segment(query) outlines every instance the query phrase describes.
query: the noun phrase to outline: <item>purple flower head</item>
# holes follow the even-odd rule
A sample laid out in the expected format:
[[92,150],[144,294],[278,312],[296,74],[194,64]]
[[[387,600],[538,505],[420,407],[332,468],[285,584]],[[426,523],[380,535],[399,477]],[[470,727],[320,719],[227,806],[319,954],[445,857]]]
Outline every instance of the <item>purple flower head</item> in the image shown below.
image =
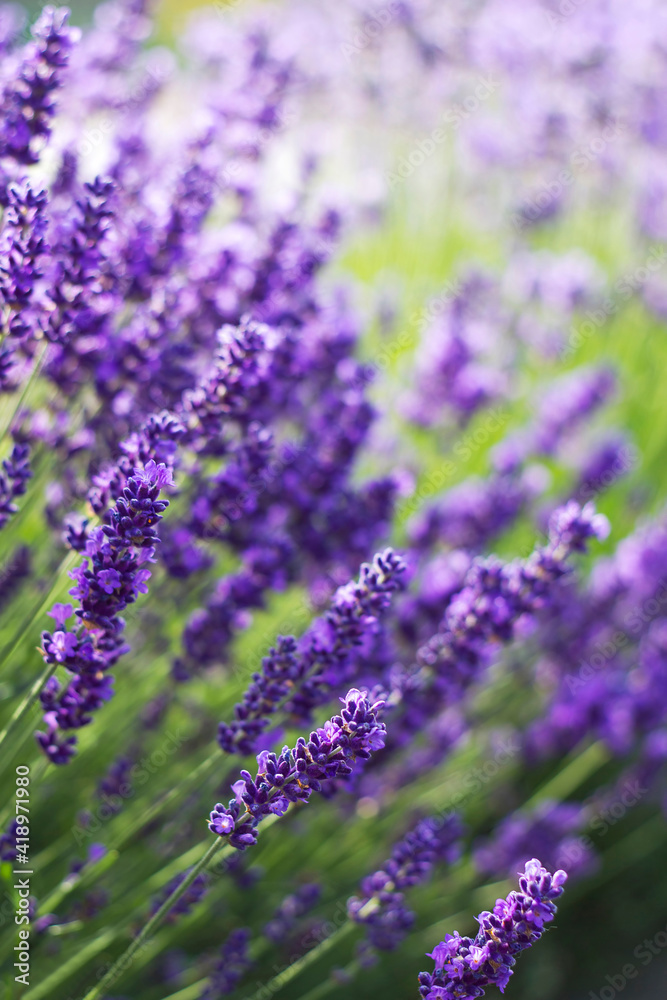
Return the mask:
[[560,870],[551,875],[536,858],[525,863],[525,869],[519,880],[519,891],[512,891],[507,898],[497,900],[492,912],[484,911],[478,915],[479,930],[475,938],[463,937],[456,932],[448,935],[428,956],[434,959],[435,971],[431,974],[424,972],[419,974],[420,994],[423,1000],[459,1000],[484,996],[488,986],[496,986],[503,992],[512,974],[517,955],[523,950],[533,945],[542,935],[545,925],[553,920],[556,913],[555,900],[561,897],[567,874]]
[[17,497],[25,494],[28,480],[32,475],[29,464],[29,446],[21,444],[15,444],[10,457],[2,461],[2,472],[0,472],[0,528],[4,527],[9,519],[18,509],[13,501]]
[[46,630],[42,635],[42,653],[47,663],[60,663],[74,676],[63,690],[53,677],[42,691],[40,697],[48,730],[37,735],[38,744],[53,763],[64,764],[71,759],[76,741],[74,737],[62,738],[57,733],[89,725],[93,716],[113,695],[113,679],[108,672],[128,649],[122,639],[124,623],[119,614],[145,590],[151,572],[144,565],[153,560],[158,539],[155,527],[169,503],[160,499],[160,488],[172,482],[171,470],[163,464],[148,459],[143,469],[128,477],[115,504],[106,514],[103,526],[89,531],[82,542],[85,555],[80,564],[70,574],[76,585],[69,592],[80,603],[75,612],[77,622],[71,630],[64,630],[64,623],[71,616],[72,606],[59,604],[51,610],[51,616],[60,627],[52,634]]
[[69,604],[56,603],[47,614],[54,619],[57,628],[62,629],[66,621],[73,615],[74,611],[73,606]]
[[[166,918],[167,922],[172,923],[176,921],[178,917],[187,915],[190,911],[204,896],[208,890],[210,880],[207,872],[203,872],[198,875],[180,898],[169,911]],[[155,913],[181,883],[187,875],[187,871],[175,876],[151,902],[149,912],[151,916]]]
[[299,801],[307,802],[313,791],[322,791],[324,782],[334,782],[351,775],[355,761],[368,759],[374,751],[384,746],[385,727],[377,718],[385,702],[380,700],[370,703],[367,693],[352,688],[344,700],[342,712],[311,735],[308,741],[301,737],[293,749],[285,747],[279,756],[270,752],[263,752],[258,759],[258,770],[255,778],[246,770],[241,771],[240,780],[233,785],[235,794],[226,808],[219,802],[210,814],[209,829],[216,834],[228,837],[230,844],[241,851],[257,842],[257,827],[263,818],[272,814],[283,815],[291,803]]
[[532,853],[538,854],[552,867],[561,866],[566,868],[570,877],[588,873],[595,864],[595,854],[580,835],[585,824],[585,813],[580,805],[547,801],[531,812],[520,811],[512,814],[501,822],[491,838],[476,845],[474,853],[475,865],[487,876],[505,877],[513,873],[526,855]]
[[25,47],[17,79],[7,83],[0,99],[2,110],[2,123],[0,127],[0,158],[9,157],[19,163],[28,165],[38,162],[41,145],[49,138],[55,107],[54,94],[61,84],[62,72],[67,63],[71,46],[79,38],[79,31],[65,26],[70,12],[66,9],[46,6],[32,30],[34,40]]
[[264,934],[273,944],[280,944],[293,930],[298,920],[316,906],[320,898],[322,888],[317,884],[307,884],[302,886],[293,893],[287,896],[276,910],[272,918],[264,927]]
[[553,545],[566,547],[572,551],[583,551],[587,540],[593,537],[603,541],[610,533],[610,525],[608,519],[603,515],[595,512],[593,504],[589,502],[582,508],[574,500],[555,512],[550,521],[549,528],[549,534]]

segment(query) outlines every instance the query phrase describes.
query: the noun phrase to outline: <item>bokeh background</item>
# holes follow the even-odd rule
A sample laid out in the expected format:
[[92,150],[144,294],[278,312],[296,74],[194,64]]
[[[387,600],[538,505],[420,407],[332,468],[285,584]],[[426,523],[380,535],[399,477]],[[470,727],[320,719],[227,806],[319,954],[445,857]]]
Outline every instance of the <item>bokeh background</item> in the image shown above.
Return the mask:
[[[478,83],[479,69],[437,63],[416,80],[412,62],[392,63],[391,93],[403,98],[395,107],[368,108],[356,117],[343,108],[335,121],[324,97],[315,96],[309,112],[323,162],[321,187],[343,199],[355,191],[358,224],[348,230],[326,280],[351,282],[356,304],[367,320],[361,351],[370,364],[389,356],[374,394],[383,416],[359,471],[362,477],[402,464],[418,471],[414,490],[430,482],[448,458],[455,460],[447,486],[489,471],[489,450],[511,430],[529,424],[540,393],[559,376],[580,365],[609,363],[619,380],[615,395],[549,467],[551,497],[566,495],[585,440],[617,431],[626,437],[633,456],[625,473],[599,493],[595,502],[613,525],[611,536],[595,553],[608,552],[646,516],[658,514],[667,499],[667,272],[642,280],[590,334],[576,338],[574,350],[535,351],[499,404],[503,419],[492,426],[483,408],[461,430],[410,423],[398,403],[408,392],[423,306],[469,268],[482,268],[512,284],[519,246],[586,261],[602,291],[642,267],[651,248],[667,248],[667,222],[659,196],[646,208],[650,192],[667,184],[667,151],[651,131],[661,129],[667,98],[667,65],[662,81],[644,78],[634,56],[630,14],[617,94],[607,94],[600,82],[600,122],[606,101],[623,109],[620,136],[575,170],[572,182],[557,181],[564,148],[585,149],[596,132],[590,119],[568,134],[571,121],[552,123],[555,154],[532,155],[530,117],[550,79],[550,68],[522,72],[511,64],[543,45],[555,51],[589,29],[585,0],[567,13],[545,6],[543,23],[522,12],[520,3],[499,5],[498,31],[506,30],[506,50],[489,71],[488,78],[502,82],[470,117],[479,134],[451,130],[425,161],[402,177],[398,170],[438,124]],[[508,992],[518,1000],[583,1000],[599,996],[641,942],[667,927],[667,819],[651,804],[640,803],[598,842],[602,862],[596,874],[570,885],[554,930],[520,962]],[[342,821],[336,804],[319,804],[304,843],[297,823],[259,847],[255,861],[264,871],[264,896],[236,889],[223,908],[241,925],[256,925],[294,879],[354,880],[372,868],[378,836],[390,842],[410,808],[441,808],[479,752],[474,745],[408,790],[409,803],[398,798],[378,822]],[[473,914],[494,900],[457,882],[457,874],[435,880],[418,893],[418,925],[408,944],[355,981],[330,993],[333,999],[415,996],[414,978],[424,953],[448,930],[471,931]],[[496,782],[468,806],[479,833],[488,832],[511,800],[518,804],[546,791],[582,800],[615,771],[613,762],[593,766],[574,757]],[[127,743],[132,711],[121,697],[106,709],[105,735],[71,766],[69,795],[83,803],[93,782]],[[198,602],[193,592],[162,634],[163,648],[151,656],[152,670],[142,670],[143,621],[131,623],[133,694],[139,704],[157,694],[187,614]],[[478,707],[480,736],[521,719],[526,695],[511,672],[500,673]],[[277,597],[236,644],[238,662],[251,663],[263,638],[273,636],[299,606],[303,596],[295,591]],[[188,726],[205,705],[204,716],[223,716],[244,685],[233,677],[223,686],[198,681],[171,722]],[[150,42],[176,51],[196,4],[165,0],[156,7],[157,34]],[[667,951],[618,992],[629,1000],[667,996]],[[492,549],[507,558],[530,551],[536,535],[536,521],[526,516],[495,542]],[[649,25],[667,49],[667,23],[651,4],[638,6],[637,20]],[[59,787],[45,779],[39,810],[45,832],[58,805]],[[323,969],[315,967],[281,994],[296,1000],[317,985]],[[371,77],[372,44],[348,60],[350,75]],[[566,343],[585,320],[586,308],[554,321]],[[467,6],[442,4],[426,24],[445,26]],[[399,549],[414,509],[407,502],[399,512],[392,541]],[[217,935],[212,924],[185,929],[179,947]],[[93,4],[72,2],[73,22],[86,26],[93,19]],[[531,215],[531,208],[554,184],[556,206]],[[159,784],[174,782],[191,766],[186,755]],[[571,88],[563,91],[564,118],[578,119]],[[137,1000],[159,1000],[165,991],[141,987]],[[480,430],[485,444],[462,451],[456,444],[473,440]],[[501,63],[514,90],[506,102]],[[533,317],[536,327],[542,322],[548,341],[550,317]],[[620,5],[608,3],[605,16],[618,17]],[[289,159],[279,166],[288,181],[293,167]],[[647,109],[651,99],[658,105],[652,120]],[[334,952],[326,964],[345,961]],[[563,83],[553,75],[551,85],[557,91]],[[167,839],[178,819],[160,834]],[[401,334],[401,346],[385,353]]]

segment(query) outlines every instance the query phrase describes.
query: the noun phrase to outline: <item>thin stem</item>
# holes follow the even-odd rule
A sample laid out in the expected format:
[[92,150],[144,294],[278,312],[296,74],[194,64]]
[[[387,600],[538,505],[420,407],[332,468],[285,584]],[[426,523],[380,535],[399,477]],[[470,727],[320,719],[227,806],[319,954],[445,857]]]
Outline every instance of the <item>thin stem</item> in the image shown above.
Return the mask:
[[[272,996],[280,990],[299,974],[352,932],[356,926],[352,921],[346,920],[336,931],[301,958],[266,983],[252,996],[249,1000],[262,1000],[268,991]],[[83,1000],[94,1000],[87,997]]]
[[[300,998],[300,1000],[320,1000],[335,989],[342,986],[346,986],[353,981],[357,974],[361,971],[362,967],[359,961],[355,959],[341,970],[342,974],[340,981],[336,981],[331,973],[328,978],[314,987]],[[189,1000],[185,997],[178,1000]],[[176,1000],[175,997],[170,1000]]]
[[[0,749],[17,727],[38,698],[40,692],[49,679],[53,676],[58,666],[57,662],[52,664],[48,664],[43,672],[36,680],[21,703],[17,707],[0,735]],[[0,773],[11,760],[10,754],[3,754],[4,760],[0,767]]]
[[525,809],[533,808],[540,802],[548,800],[560,801],[565,799],[587,779],[592,774],[609,761],[611,756],[603,741],[596,741],[581,752],[578,747],[571,753],[571,758],[547,783],[537,790],[524,806]]
[[37,357],[33,366],[30,374],[23,387],[17,403],[12,412],[4,428],[0,434],[0,442],[4,441],[6,436],[10,430],[16,417],[24,403],[30,389],[39,374],[48,349],[48,343],[45,343]]
[[171,994],[167,997],[163,998],[163,1000],[198,1000],[208,980],[204,978],[178,991],[177,993]]
[[[12,656],[25,638],[26,634],[36,622],[38,618],[44,614],[66,582],[64,578],[80,557],[79,553],[72,549],[61,561],[54,573],[55,581],[46,595],[22,622],[13,639],[0,651],[0,663]],[[91,521],[91,527],[95,522]]]
[[216,837],[215,841],[211,844],[199,861],[193,867],[158,910],[148,921],[140,932],[133,940],[125,951],[93,989],[86,994],[83,1000],[97,1000],[111,985],[115,984],[132,963],[133,956],[137,953],[155,932],[163,920],[201,872],[213,858],[223,845],[222,838]]

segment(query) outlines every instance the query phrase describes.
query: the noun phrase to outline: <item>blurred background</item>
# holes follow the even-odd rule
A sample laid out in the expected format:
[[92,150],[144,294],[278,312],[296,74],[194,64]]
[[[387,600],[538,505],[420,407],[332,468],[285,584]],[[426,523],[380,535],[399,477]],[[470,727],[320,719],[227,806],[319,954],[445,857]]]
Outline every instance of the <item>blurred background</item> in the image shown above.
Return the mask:
[[[347,229],[325,280],[349,283],[365,324],[360,353],[370,365],[381,361],[382,380],[370,391],[382,414],[359,472],[367,477],[389,467],[406,469],[405,502],[400,506],[391,542],[406,543],[416,515],[409,496],[436,479],[448,458],[447,488],[489,472],[490,450],[512,430],[530,426],[549,386],[579,365],[613,368],[618,386],[601,409],[566,441],[563,451],[540,462],[548,478],[543,509],[521,518],[487,547],[505,558],[527,554],[545,525],[545,512],[572,487],[592,446],[617,435],[625,457],[618,475],[593,494],[612,525],[612,536],[583,563],[586,571],[647,517],[659,514],[667,497],[667,269],[660,270],[667,239],[667,62],[661,73],[641,55],[652,38],[667,56],[667,7],[643,2],[623,13],[620,3],[464,3],[428,5],[428,14],[396,41],[378,42],[368,26],[388,5],[380,0],[370,12],[360,4],[340,5],[346,25],[335,34],[335,67],[323,66],[321,27],[310,51],[307,4],[303,4],[303,57],[311,70],[322,60],[323,84],[309,96],[305,115],[272,164],[277,204],[297,173],[294,152],[311,144],[320,161],[317,189],[324,201],[352,202],[355,224]],[[653,801],[641,802],[595,842],[601,864],[585,878],[572,880],[553,930],[521,960],[507,993],[517,1000],[649,1000],[667,996],[667,948],[659,948],[644,966],[635,949],[667,929],[667,820]],[[431,360],[423,342],[425,305],[478,270],[498,282],[507,327],[531,348],[519,369],[505,344],[485,341],[481,315],[479,363],[493,372],[493,380],[482,381],[489,405],[450,422],[424,417]],[[474,913],[492,900],[471,893],[452,876],[420,890],[419,920],[409,946],[387,955],[353,984],[330,991],[331,998],[414,997],[415,970],[429,965],[421,956],[447,931],[471,932]],[[561,765],[569,767],[564,795],[583,801],[616,772],[613,760],[576,777],[576,758],[566,755],[487,788],[469,809],[477,836],[488,835],[511,804],[518,806],[552,781],[558,796]],[[183,44],[193,50],[192,16],[201,4],[164,0],[156,6],[156,31],[148,44],[182,59]],[[270,890],[272,864],[296,876],[319,878],[329,863],[320,853],[310,866],[296,824],[283,841],[264,847],[258,861]],[[480,732],[520,723],[524,694],[509,673],[479,705]],[[443,806],[467,766],[466,752],[405,791],[411,805]],[[342,870],[350,881],[370,869],[376,826],[366,835],[363,813],[351,817]],[[124,743],[120,732],[72,766],[73,788],[84,788],[87,774],[100,774]],[[290,603],[282,600],[255,618],[259,635],[273,636]],[[296,1000],[316,989],[321,972],[311,970],[281,995]],[[231,904],[241,924],[257,919],[257,904],[238,892]],[[407,807],[398,800],[382,821],[383,836],[399,828]],[[242,18],[253,5],[218,3],[215,17]],[[73,0],[73,22],[90,25],[95,5]],[[242,635],[236,652],[241,662],[251,659],[258,640]],[[333,805],[323,804],[318,829],[339,821]],[[188,94],[171,94],[172,106],[187,114]],[[337,4],[327,2],[323,23],[337,23]],[[297,5],[283,0],[286,20],[297,19]],[[614,55],[605,64],[599,50],[604,39]],[[202,700],[229,702],[203,688]],[[630,962],[639,970],[630,980],[621,971]],[[121,727],[122,705],[109,708]],[[162,129],[169,130],[169,112],[163,112]],[[172,621],[172,640],[183,623]]]

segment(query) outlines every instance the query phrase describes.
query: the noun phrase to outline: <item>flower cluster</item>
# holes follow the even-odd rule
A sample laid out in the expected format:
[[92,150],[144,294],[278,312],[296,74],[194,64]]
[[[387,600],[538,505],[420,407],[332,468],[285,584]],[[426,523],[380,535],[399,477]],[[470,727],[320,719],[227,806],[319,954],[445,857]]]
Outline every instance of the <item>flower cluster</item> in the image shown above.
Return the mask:
[[252,964],[248,950],[251,935],[249,929],[240,928],[231,932],[221,949],[219,958],[201,996],[201,1000],[214,1000],[218,997],[232,993],[243,976],[248,970]]
[[[667,525],[659,461],[666,414],[658,376],[665,368],[667,193],[666,11],[661,0],[591,0],[566,14],[557,0],[391,0],[374,9],[364,0],[197,5],[175,32],[173,6],[142,0],[104,0],[82,33],[68,26],[67,11],[46,6],[29,35],[16,4],[0,4],[0,416],[5,447],[0,473],[0,577],[1,641],[0,770],[10,771],[0,845],[0,883],[28,859],[46,894],[19,901],[37,932],[29,960],[55,997],[95,980],[89,965],[101,948],[118,959],[85,996],[101,1000],[129,969],[136,998],[228,995],[256,967],[254,996],[345,993],[409,992],[418,919],[426,926],[486,891],[481,883],[525,868],[519,890],[480,915],[477,936],[447,935],[419,983],[423,1000],[471,1000],[508,983],[517,955],[551,926],[567,870],[583,896],[588,876],[611,849],[615,879],[593,883],[601,913],[653,880],[656,900],[665,884],[651,858],[624,876],[627,843],[664,852],[667,763]],[[0,918],[0,955],[15,947],[9,925]],[[436,224],[444,191],[452,192],[445,229]],[[584,983],[583,949],[571,957],[572,975]],[[25,748],[38,709],[44,720],[35,745]],[[604,205],[602,230],[589,228],[597,204]],[[618,821],[618,836],[596,837]],[[36,782],[35,758],[49,777]]]
[[314,883],[310,883],[302,886],[293,893],[287,896],[276,910],[271,919],[263,928],[263,933],[272,943],[277,944],[289,936],[299,919],[316,906],[321,897],[321,885]]
[[[186,916],[203,898],[209,887],[209,879],[206,873],[197,875],[181,896],[178,901],[169,911],[165,918],[166,922],[176,922],[180,916]],[[188,871],[181,873],[171,880],[151,902],[149,916],[156,913],[173,892],[186,878]]]
[[36,302],[37,283],[43,274],[43,262],[48,249],[46,238],[47,221],[46,216],[47,195],[44,190],[34,190],[27,180],[7,185],[2,231],[0,236],[0,328],[4,337],[0,353],[0,387],[6,391],[12,387],[13,370],[18,362],[18,350],[29,350],[30,342],[40,326],[40,317]]
[[554,901],[562,895],[567,875],[563,870],[551,875],[536,858],[526,863],[524,872],[519,879],[519,891],[512,891],[508,897],[497,901],[492,912],[484,911],[477,918],[480,926],[476,938],[462,937],[456,932],[448,935],[429,955],[435,961],[435,972],[431,974],[424,972],[419,974],[420,996],[426,1000],[459,1000],[484,996],[487,986],[498,986],[503,993],[512,975],[517,955],[540,939],[546,925],[554,919],[556,908]]
[[[124,651],[122,611],[146,591],[151,572],[147,567],[154,559],[157,537],[156,526],[169,502],[160,498],[160,491],[172,483],[171,471],[165,466],[150,459],[145,468],[130,477],[115,505],[106,514],[104,526],[88,531],[83,562],[70,574],[76,585],[69,591],[79,604],[75,612],[73,605],[55,604],[50,614],[56,624],[56,631],[42,633],[42,653],[47,664],[61,665],[74,677],[63,690],[55,677],[51,677],[40,696],[47,730],[37,734],[38,742],[46,756],[55,764],[66,764],[74,753],[75,737],[62,738],[61,733],[87,725],[92,721],[92,716],[112,695],[112,679],[109,672]],[[74,613],[78,622],[72,627],[65,626]]]
[[260,736],[270,724],[271,716],[280,708],[306,722],[310,720],[314,708],[328,699],[331,690],[351,680],[355,669],[355,653],[366,637],[376,631],[379,621],[389,608],[391,596],[400,586],[400,577],[404,570],[404,563],[391,549],[376,555],[372,563],[362,565],[359,579],[339,588],[334,596],[331,609],[323,619],[317,621],[300,642],[293,637],[278,637],[277,644],[263,660],[261,673],[255,673],[242,702],[235,706],[235,719],[231,724],[221,723],[218,730],[218,741],[224,752],[247,754],[252,753]]
[[404,890],[427,880],[436,864],[440,862],[454,863],[460,854],[463,828],[458,816],[452,814],[441,819],[431,818],[420,821],[395,847],[391,856],[381,869],[364,879],[361,886],[363,896],[349,899],[347,906],[349,918],[366,927],[370,945],[382,950],[392,950],[398,947],[413,925],[415,916],[404,904]]
[[248,771],[241,771],[241,779],[233,785],[235,796],[226,807],[218,802],[210,815],[209,828],[240,851],[256,843],[258,823],[268,815],[283,815],[292,803],[308,801],[314,791],[321,791],[324,782],[337,781],[351,774],[356,761],[370,759],[371,753],[384,747],[385,726],[377,718],[385,702],[377,701],[371,704],[366,694],[356,689],[351,689],[344,698],[341,713],[313,732],[308,740],[301,736],[293,750],[285,746],[280,756],[266,750],[257,757],[258,770],[254,779]]

